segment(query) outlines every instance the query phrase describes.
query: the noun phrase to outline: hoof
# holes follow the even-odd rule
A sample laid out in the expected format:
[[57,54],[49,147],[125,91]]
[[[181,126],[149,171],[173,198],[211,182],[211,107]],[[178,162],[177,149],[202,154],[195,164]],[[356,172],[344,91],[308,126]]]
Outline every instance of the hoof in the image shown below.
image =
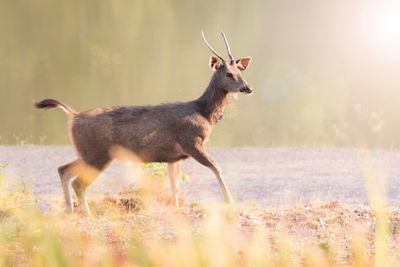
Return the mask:
[[83,216],[87,217],[91,217],[91,213],[89,209],[84,207],[79,206],[79,208],[77,210],[78,213]]
[[225,197],[224,200],[226,204],[233,204],[234,202],[232,198],[233,197]]
[[65,212],[68,213],[73,213],[74,212],[74,208],[72,207],[66,207]]

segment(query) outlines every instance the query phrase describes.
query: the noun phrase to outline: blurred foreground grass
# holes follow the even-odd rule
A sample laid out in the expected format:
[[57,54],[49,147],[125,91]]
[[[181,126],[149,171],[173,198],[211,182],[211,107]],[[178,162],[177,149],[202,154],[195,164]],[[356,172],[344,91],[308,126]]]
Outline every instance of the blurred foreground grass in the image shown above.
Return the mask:
[[45,201],[34,197],[29,191],[29,187],[17,187],[13,191],[3,184],[0,190],[0,266],[189,266],[335,266],[339,265],[360,266],[400,266],[399,243],[400,209],[385,207],[375,191],[372,206],[346,206],[337,202],[312,204],[273,208],[254,205],[202,205],[181,200],[182,207],[177,209],[169,205],[170,194],[164,183],[159,179],[149,178],[147,184],[139,191],[128,191],[115,195],[106,195],[90,199],[89,203],[94,216],[87,218],[78,213],[68,214],[63,213],[64,203],[60,199]]

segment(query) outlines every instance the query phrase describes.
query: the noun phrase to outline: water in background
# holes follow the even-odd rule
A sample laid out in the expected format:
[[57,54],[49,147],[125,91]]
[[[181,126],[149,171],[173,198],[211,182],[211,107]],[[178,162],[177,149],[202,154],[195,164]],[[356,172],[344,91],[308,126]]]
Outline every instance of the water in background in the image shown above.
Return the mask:
[[123,1],[63,1],[41,0],[30,1],[0,0],[0,144],[30,143],[69,144],[67,132],[67,117],[61,110],[41,111],[32,108],[31,99],[56,98],[79,110],[112,105],[140,105],[192,100],[200,95],[206,87],[212,74],[208,67],[210,52],[201,40],[200,30],[204,30],[209,41],[221,54],[226,55],[224,45],[219,33],[222,28],[228,36],[233,54],[237,58],[252,55],[253,61],[244,76],[254,89],[254,95],[241,97],[230,106],[211,138],[211,146],[333,145],[338,146],[398,147],[400,143],[400,106],[398,102],[400,98],[400,57],[397,46],[374,35],[369,27],[371,3],[364,1],[247,1],[235,0],[209,1],[161,1],[145,0]]

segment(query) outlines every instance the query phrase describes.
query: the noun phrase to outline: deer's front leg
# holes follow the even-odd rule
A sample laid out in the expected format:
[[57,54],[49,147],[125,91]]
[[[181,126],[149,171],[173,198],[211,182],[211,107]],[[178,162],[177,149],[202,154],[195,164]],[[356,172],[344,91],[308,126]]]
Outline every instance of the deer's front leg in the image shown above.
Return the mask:
[[179,207],[179,195],[178,197],[179,192],[179,188],[181,173],[181,165],[182,161],[177,161],[179,162],[172,163],[168,163],[168,174],[170,182],[172,194],[173,203],[175,207]]
[[209,156],[207,152],[202,145],[198,145],[192,148],[188,148],[184,151],[200,163],[205,166],[212,170],[213,172],[216,176],[224,196],[224,199],[226,203],[233,203],[233,199],[229,189],[228,188],[222,176],[222,174],[221,169],[213,159]]

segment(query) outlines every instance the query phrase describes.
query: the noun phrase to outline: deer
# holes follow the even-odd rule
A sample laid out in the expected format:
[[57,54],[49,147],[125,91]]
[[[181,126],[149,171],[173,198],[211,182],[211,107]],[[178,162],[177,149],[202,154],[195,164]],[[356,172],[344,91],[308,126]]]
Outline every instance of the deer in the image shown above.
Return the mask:
[[168,175],[172,196],[172,204],[179,208],[179,188],[182,161],[190,157],[211,170],[217,178],[226,203],[233,203],[232,195],[222,175],[221,169],[217,163],[206,150],[205,146],[213,129],[223,116],[226,105],[231,101],[232,97],[241,94],[250,94],[254,91],[243,78],[241,72],[247,69],[252,57],[247,57],[236,60],[232,56],[227,38],[223,32],[221,33],[230,60],[226,60],[215,51],[207,41],[202,30],[201,33],[203,41],[213,54],[209,60],[209,68],[214,72],[206,89],[200,97],[192,101],[171,103],[151,106],[116,106],[92,109],[82,112],[78,112],[69,106],[57,100],[51,99],[45,99],[39,102],[33,101],[34,105],[39,109],[60,108],[69,116],[69,136],[78,156],[77,160],[57,168],[60,178],[65,200],[67,212],[73,212],[74,208],[69,186],[71,185],[78,199],[78,204],[89,217],[90,213],[86,198],[86,191],[88,187],[109,165],[115,158],[112,152],[113,147],[118,146],[130,151],[142,162],[166,162],[168,167]]

